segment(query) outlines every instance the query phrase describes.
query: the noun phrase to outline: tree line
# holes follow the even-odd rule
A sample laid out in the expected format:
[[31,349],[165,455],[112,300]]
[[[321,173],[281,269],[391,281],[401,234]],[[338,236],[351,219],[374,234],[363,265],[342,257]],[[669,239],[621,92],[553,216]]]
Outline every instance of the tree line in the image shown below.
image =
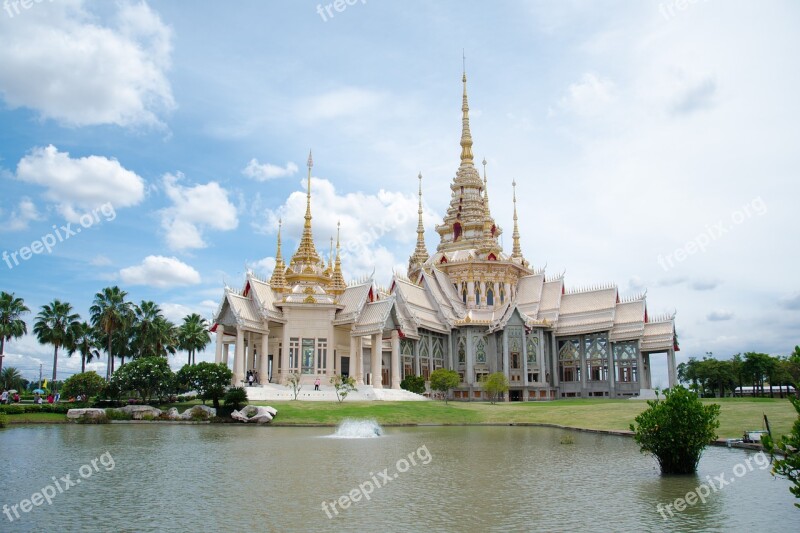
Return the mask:
[[[57,384],[57,365],[59,351],[66,351],[68,356],[79,355],[81,359],[81,372],[85,372],[85,364],[101,357],[104,351],[107,359],[106,381],[114,374],[117,358],[124,366],[126,359],[132,360],[149,357],[167,357],[181,351],[187,352],[187,364],[195,365],[195,355],[210,343],[209,322],[195,312],[186,316],[178,326],[166,318],[158,305],[151,301],[141,301],[138,305],[128,300],[128,293],[117,286],[104,288],[95,295],[86,320],[76,313],[70,303],[56,299],[42,306],[34,319],[32,331],[40,343],[53,346],[53,361],[52,382]],[[4,372],[2,366],[6,341],[24,336],[28,332],[26,323],[23,317],[31,312],[23,299],[2,290],[0,294],[0,376]]]
[[723,397],[742,393],[744,387],[752,387],[753,395],[774,397],[776,391],[781,398],[790,391],[789,386],[794,386],[797,394],[797,385],[800,381],[800,346],[796,346],[789,356],[772,356],[768,354],[752,352],[740,353],[727,360],[720,360],[710,357],[704,357],[701,361],[693,357],[686,362],[678,365],[678,379],[700,395],[706,397]]

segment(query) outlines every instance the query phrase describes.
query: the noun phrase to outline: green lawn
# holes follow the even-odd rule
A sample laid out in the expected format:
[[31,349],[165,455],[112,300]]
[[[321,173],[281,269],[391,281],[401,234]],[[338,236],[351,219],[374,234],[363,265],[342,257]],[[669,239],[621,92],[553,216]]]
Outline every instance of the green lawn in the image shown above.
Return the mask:
[[[646,402],[625,400],[578,400],[543,402],[489,404],[480,402],[451,402],[447,405],[441,402],[345,402],[341,404],[334,402],[305,402],[285,401],[268,403],[279,411],[273,425],[327,424],[334,425],[346,418],[371,418],[382,424],[489,424],[540,423],[601,430],[626,430],[635,417],[647,407]],[[796,417],[795,412],[788,400],[735,398],[718,400],[706,399],[704,403],[719,403],[721,407],[719,437],[724,438],[741,437],[745,429],[761,429],[764,412],[768,416],[774,434],[788,433]]]
[[[606,430],[626,430],[635,417],[647,407],[646,402],[629,400],[573,399],[548,402],[521,402],[492,404],[480,402],[451,402],[447,405],[440,401],[422,402],[306,402],[298,401],[264,402],[277,409],[279,413],[272,425],[288,426],[307,425],[336,425],[346,418],[370,418],[383,425],[426,424],[438,425],[530,423],[553,424],[579,428]],[[721,406],[719,438],[738,438],[747,430],[762,429],[763,414],[767,413],[774,435],[788,433],[797,415],[788,400],[764,398],[728,398],[724,399],[704,399],[704,403],[717,403]],[[8,424],[55,423],[66,423],[66,415],[47,413],[29,413],[7,416]],[[199,402],[176,404],[180,411]],[[165,409],[171,406],[160,406]]]

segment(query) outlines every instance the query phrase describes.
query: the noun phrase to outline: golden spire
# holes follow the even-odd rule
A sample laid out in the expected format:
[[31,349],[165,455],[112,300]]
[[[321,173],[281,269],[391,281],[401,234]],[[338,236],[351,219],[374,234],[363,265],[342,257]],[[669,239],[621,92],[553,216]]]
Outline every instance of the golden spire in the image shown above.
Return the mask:
[[422,264],[430,258],[426,248],[425,242],[423,218],[422,191],[422,175],[420,171],[418,178],[419,182],[418,197],[418,216],[417,241],[415,251],[411,258],[410,263]]
[[462,78],[463,86],[462,113],[462,134],[460,144],[462,148],[461,155],[461,161],[462,165],[472,165],[473,161],[472,144],[473,144],[469,125],[469,110],[467,92],[467,80],[465,66],[465,58]]
[[281,245],[281,232],[282,220],[279,218],[279,225],[277,237],[276,262],[270,281],[270,285],[273,290],[280,291],[286,288],[285,271],[286,267],[282,258]]
[[311,175],[313,164],[313,158],[310,150],[307,164],[308,168],[307,187],[307,204],[305,216],[305,222],[300,244],[295,254],[292,258],[291,262],[292,266],[302,264],[302,270],[309,268],[313,269],[322,262],[315,248],[312,232],[311,195]]
[[489,213],[489,209],[488,186],[486,168],[487,162],[484,156],[482,163],[484,171],[483,181],[484,183],[484,202],[486,205],[487,214]]
[[331,290],[334,294],[340,294],[344,292],[346,288],[346,284],[341,269],[340,246],[340,220],[337,225],[336,253],[335,264],[332,277]]
[[518,221],[516,205],[516,180],[512,181],[513,193],[513,217],[514,227],[512,235],[513,241],[513,246],[512,253],[511,257],[516,258],[522,258],[520,243],[519,241],[520,237],[518,226]]

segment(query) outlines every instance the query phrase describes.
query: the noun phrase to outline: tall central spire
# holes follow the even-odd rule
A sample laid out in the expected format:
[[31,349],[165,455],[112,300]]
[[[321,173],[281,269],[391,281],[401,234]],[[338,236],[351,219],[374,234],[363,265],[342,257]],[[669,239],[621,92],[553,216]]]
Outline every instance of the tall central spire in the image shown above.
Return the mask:
[[473,158],[472,147],[473,143],[470,130],[469,121],[469,109],[467,91],[467,80],[465,66],[465,62],[462,77],[463,88],[462,109],[462,134],[460,144],[462,148],[461,155],[461,165],[473,165]]
[[304,227],[300,243],[297,251],[290,261],[292,265],[302,264],[304,268],[312,267],[312,269],[319,264],[321,260],[315,248],[312,232],[311,195],[311,175],[313,164],[312,152],[310,150],[307,164],[308,168],[307,187],[307,205],[306,209]]

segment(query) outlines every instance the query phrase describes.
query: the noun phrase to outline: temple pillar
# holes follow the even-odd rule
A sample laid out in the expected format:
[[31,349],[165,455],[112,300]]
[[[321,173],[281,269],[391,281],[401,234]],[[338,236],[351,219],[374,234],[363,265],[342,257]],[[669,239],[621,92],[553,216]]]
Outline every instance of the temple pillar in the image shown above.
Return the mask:
[[674,387],[677,383],[676,367],[675,360],[675,354],[674,349],[670,349],[667,353],[668,377],[668,385],[670,389]]
[[217,326],[216,336],[215,359],[215,363],[218,364],[222,362],[223,348],[223,327],[220,325]]
[[363,372],[363,364],[362,360],[363,356],[362,351],[362,341],[361,337],[355,336],[351,336],[350,340],[351,366],[353,369],[352,371],[356,381],[356,385],[364,385]]
[[382,336],[381,332],[376,334],[372,335],[371,358],[371,383],[373,388],[382,389]]
[[269,381],[269,364],[268,362],[269,338],[267,333],[262,333],[261,344],[259,351],[259,371],[258,369],[259,382],[263,385]]
[[228,366],[229,362],[229,350],[230,344],[228,343],[223,343],[223,361],[226,366]]
[[391,389],[400,389],[400,354],[399,356],[400,346],[399,333],[397,329],[391,330]]
[[240,386],[244,379],[245,373],[244,369],[245,363],[245,348],[244,331],[241,327],[237,326],[236,331],[237,335],[235,349],[235,353],[233,365],[233,382],[234,386]]
[[422,341],[422,337],[416,341],[413,345],[414,368],[415,376],[421,376],[420,351],[420,344]]
[[475,382],[474,365],[474,350],[472,332],[470,328],[465,331],[466,339],[466,364],[465,383],[471,388]]
[[522,357],[522,364],[523,378],[522,383],[526,388],[528,384],[528,366],[527,343],[527,336],[523,327]]
[[279,383],[284,384],[287,382],[288,376],[294,371],[290,366],[290,338],[288,324],[283,326],[283,340],[281,352],[280,377]]

